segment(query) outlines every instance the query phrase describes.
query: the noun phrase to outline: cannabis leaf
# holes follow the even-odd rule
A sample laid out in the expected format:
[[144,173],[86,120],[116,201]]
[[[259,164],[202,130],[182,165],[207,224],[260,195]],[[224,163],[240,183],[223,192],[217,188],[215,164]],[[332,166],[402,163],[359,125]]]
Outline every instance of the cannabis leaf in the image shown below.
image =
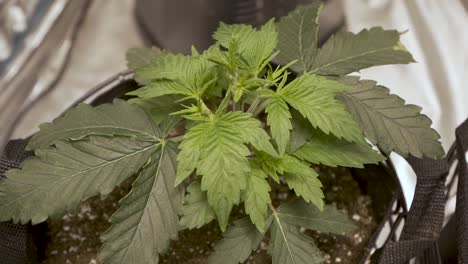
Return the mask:
[[299,61],[290,67],[292,69],[297,72],[305,72],[311,69],[314,57],[317,50],[317,35],[319,26],[318,23],[319,15],[322,8],[322,4],[318,2],[309,5],[300,7],[291,12],[286,16],[281,18],[277,24],[278,33],[279,35],[278,48],[280,52],[277,57],[279,61],[280,61],[284,64],[297,59]]
[[270,98],[270,102],[267,106],[265,110],[267,114],[267,122],[268,126],[270,126],[272,138],[275,140],[278,146],[279,154],[282,155],[285,153],[286,147],[290,139],[290,130],[292,129],[292,125],[290,120],[291,116],[288,106],[284,99],[276,95]]
[[261,152],[256,152],[256,158],[263,170],[276,181],[279,182],[279,178],[278,174],[284,175],[288,186],[295,191],[296,195],[301,196],[307,201],[312,203],[322,210],[323,207],[323,200],[324,196],[321,189],[322,185],[318,178],[318,174],[306,162],[302,161],[295,157],[290,155],[285,155],[279,158],[273,157]]
[[289,152],[292,153],[299,149],[301,147],[310,139],[312,135],[311,133],[314,129],[312,125],[299,113],[295,110],[294,109],[291,113],[292,117],[291,121],[293,129],[292,128],[290,146]]
[[311,139],[304,145],[296,151],[293,155],[299,158],[315,164],[322,164],[330,166],[338,166],[362,168],[364,164],[377,163],[385,160],[385,157],[373,150],[371,146],[364,142],[354,143],[339,139],[331,135],[327,135],[316,129],[311,132]]
[[183,109],[181,105],[177,101],[182,99],[182,97],[177,95],[164,95],[164,96],[152,98],[142,99],[144,98],[133,98],[128,100],[129,103],[137,105],[142,108],[151,115],[156,123],[159,123],[164,120],[167,119],[170,114],[179,111]]
[[226,48],[232,48],[233,41],[237,42],[238,47],[236,48],[247,62],[255,76],[266,66],[265,61],[269,62],[271,59],[271,55],[274,49],[276,48],[278,40],[278,34],[273,20],[271,20],[265,24],[258,31],[249,25],[229,25],[221,22],[219,28],[214,32],[213,37],[222,46]]
[[21,169],[13,169],[6,173],[7,179],[0,182],[0,221],[7,221],[11,219],[15,222],[26,223],[31,220],[33,224],[39,223],[46,220],[48,216],[54,216],[63,214],[68,210],[74,209],[81,201],[98,194],[107,194],[117,185],[127,178],[131,176],[142,166],[146,164],[152,152],[160,145],[156,142],[142,141],[126,137],[114,137],[90,136],[84,140],[68,142],[57,141],[54,147],[35,150],[35,157],[24,161],[21,165]]
[[229,264],[233,264],[244,263],[250,255],[252,251],[256,250],[262,240],[264,235],[252,224],[248,218],[244,218],[234,222],[234,225],[227,229],[223,234],[223,239],[216,244],[215,248],[215,252],[211,254],[208,260],[208,264],[216,264],[220,263]]
[[296,195],[301,196],[305,201],[313,203],[318,208],[322,211],[324,204],[323,199],[324,195],[321,189],[322,185],[315,170],[314,170],[307,164],[292,156],[286,156],[281,159],[281,166],[286,173],[284,175],[287,183],[289,187],[295,191]]
[[272,256],[273,260],[273,264],[297,264],[320,263],[323,261],[319,250],[315,245],[313,240],[309,237],[299,232],[299,227],[303,227],[324,232],[339,234],[352,230],[354,227],[345,215],[328,206],[322,212],[302,200],[294,200],[281,205],[277,210],[273,211],[273,222],[270,228],[271,234],[269,252]]
[[187,56],[179,54],[162,53],[148,65],[137,69],[134,77],[138,79],[149,80],[144,87],[128,93],[128,95],[132,95],[144,98],[148,98],[157,97],[170,94],[175,94],[184,95],[193,98],[200,98],[206,89],[215,81],[216,76],[216,72],[210,69],[215,65],[203,57],[199,56]]
[[331,233],[340,235],[354,230],[356,227],[347,216],[347,215],[339,211],[333,205],[326,205],[322,211],[301,199],[294,199],[282,205],[278,209],[278,215],[284,222],[288,222],[289,224],[303,227],[307,229],[314,230],[326,233]]
[[382,86],[378,86],[375,81],[365,80],[358,81],[360,78],[350,77],[340,79],[343,82],[353,86],[352,90],[346,91],[339,94],[337,98],[345,103],[348,109],[359,123],[366,137],[374,144],[387,154],[394,151],[403,156],[406,157],[410,154],[416,157],[440,158],[444,156],[444,151],[439,140],[440,136],[435,130],[431,128],[431,120],[425,115],[421,114],[421,108],[415,105],[405,104],[404,100],[396,95],[390,94],[388,89]]
[[63,116],[58,118],[51,123],[45,123],[40,125],[40,131],[35,134],[28,143],[28,149],[32,150],[49,146],[53,144],[56,140],[80,139],[88,135],[104,135],[109,136],[116,135],[136,137],[141,140],[150,141],[159,141],[159,129],[152,120],[151,116],[140,108],[118,99],[111,104],[105,104],[95,107],[85,104],[81,104],[74,108],[66,112]]
[[271,204],[271,201],[269,193],[271,189],[268,182],[266,180],[267,176],[263,170],[257,167],[253,167],[250,174],[247,177],[247,182],[246,189],[243,194],[244,205],[246,213],[249,214],[251,220],[257,227],[261,232],[265,232],[265,222],[267,217],[268,209],[268,205]]
[[362,133],[358,125],[342,103],[335,99],[335,93],[339,91],[349,90],[349,87],[338,82],[314,75],[304,74],[292,81],[277,93],[287,102],[309,120],[314,127],[318,127],[327,134],[331,133],[339,138],[343,138],[349,141],[363,141]]
[[188,193],[185,197],[184,202],[182,217],[180,221],[181,226],[191,229],[195,228],[199,228],[215,219],[215,214],[214,212],[208,203],[206,192],[202,191],[200,183],[197,181],[193,181],[187,188]]
[[183,193],[182,188],[173,188],[176,172],[176,164],[177,146],[170,142],[160,145],[156,151],[152,154],[151,159],[134,183],[131,191],[121,202],[121,207],[109,218],[112,225],[101,237],[103,244],[99,254],[103,263],[158,263],[158,254],[164,252],[167,248],[171,239],[175,239],[177,235],[178,214],[181,210]]
[[128,68],[133,70],[135,71],[141,68],[150,64],[162,53],[161,50],[155,47],[144,47],[142,48],[132,48],[127,51],[126,56],[127,64]]
[[250,172],[250,166],[246,158],[251,153],[245,144],[251,144],[255,149],[264,151],[273,155],[277,155],[273,147],[269,141],[269,137],[260,126],[260,122],[248,113],[238,112],[229,112],[205,121],[191,128],[186,134],[183,141],[180,145],[180,152],[178,158],[177,184],[181,182],[186,178],[197,168],[197,174],[202,175],[202,190],[207,191],[208,201],[215,212],[221,228],[225,229],[232,206],[239,203],[241,190],[246,188],[246,173]]
[[415,61],[411,55],[399,41],[400,32],[393,30],[384,30],[379,27],[375,27],[368,30],[365,29],[356,34],[342,31],[332,36],[323,46],[318,52],[314,59],[314,63],[308,72],[324,75],[344,75],[364,69],[373,66],[392,64],[407,64]]

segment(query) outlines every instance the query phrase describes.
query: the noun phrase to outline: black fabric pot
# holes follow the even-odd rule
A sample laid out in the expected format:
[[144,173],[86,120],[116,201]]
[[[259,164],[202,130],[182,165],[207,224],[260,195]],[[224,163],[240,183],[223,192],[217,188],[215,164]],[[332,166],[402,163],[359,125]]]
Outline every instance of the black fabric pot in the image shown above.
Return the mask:
[[[361,263],[406,263],[414,257],[418,257],[419,263],[450,263],[459,255],[460,259],[467,260],[465,246],[467,242],[465,218],[466,197],[464,192],[468,185],[465,179],[468,175],[465,162],[462,158],[468,147],[468,120],[457,130],[457,144],[450,150],[446,159],[437,161],[417,159],[410,156],[408,160],[418,175],[415,195],[412,207],[407,211],[399,182],[390,162],[376,166],[369,166],[363,170],[352,170],[353,176],[358,182],[362,189],[375,200],[381,200],[388,205],[379,227],[369,242],[366,253],[362,258]],[[29,225],[16,225],[9,223],[0,223],[0,263],[7,264],[35,263],[43,257],[41,253],[44,248],[45,234],[45,228],[43,224],[36,228]],[[131,72],[125,71],[114,76],[95,88],[76,103],[86,102],[96,105],[110,102],[117,97],[125,98],[124,94],[138,86],[131,78]],[[457,152],[459,160],[464,162],[458,162],[459,190],[457,205],[457,217],[453,218],[439,237],[442,228],[443,214],[445,202],[445,183],[449,166],[457,160]],[[27,140],[14,140],[9,143],[0,160],[0,178],[8,169],[18,167],[22,160],[33,154],[24,151]],[[453,230],[460,231],[458,238],[459,251],[455,249]],[[383,236],[385,241],[383,246],[377,243]],[[402,233],[398,234],[397,229],[403,225]],[[369,174],[370,170],[378,170],[378,173]]]

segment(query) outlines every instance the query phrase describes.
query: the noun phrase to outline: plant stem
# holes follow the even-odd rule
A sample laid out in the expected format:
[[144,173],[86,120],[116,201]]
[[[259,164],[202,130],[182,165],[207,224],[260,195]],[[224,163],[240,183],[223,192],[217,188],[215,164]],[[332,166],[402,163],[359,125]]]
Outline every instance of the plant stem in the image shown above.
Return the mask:
[[232,89],[233,88],[229,87],[224,98],[223,99],[218,108],[216,111],[216,115],[217,114],[225,110],[231,98]]
[[247,111],[249,113],[253,113],[257,107],[260,102],[260,100],[261,100],[259,96],[257,96],[254,100],[250,106]]

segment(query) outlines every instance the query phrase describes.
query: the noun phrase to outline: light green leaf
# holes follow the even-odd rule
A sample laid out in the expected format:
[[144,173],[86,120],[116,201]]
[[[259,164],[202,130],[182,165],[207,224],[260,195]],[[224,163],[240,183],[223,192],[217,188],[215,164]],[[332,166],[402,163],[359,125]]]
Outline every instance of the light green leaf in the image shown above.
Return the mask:
[[143,141],[127,137],[113,137],[89,136],[88,138],[78,141],[67,142],[57,141],[54,147],[35,150],[35,157],[24,161],[21,165],[21,169],[14,169],[7,172],[6,179],[0,182],[0,221],[7,221],[11,219],[15,222],[26,223],[31,220],[33,224],[43,222],[50,216],[58,216],[76,207],[81,201],[98,194],[108,194],[117,185],[127,178],[133,175],[142,166],[147,163],[151,153],[158,148],[159,142]]
[[278,209],[278,215],[283,221],[296,226],[300,226],[309,229],[327,233],[339,234],[347,233],[355,229],[356,227],[348,217],[346,214],[339,211],[332,205],[326,205],[322,211],[321,211],[314,206],[301,199],[295,199],[293,200],[281,205]]
[[245,209],[246,213],[249,214],[251,221],[255,224],[259,231],[264,232],[265,230],[265,225],[268,212],[268,205],[271,204],[271,201],[269,193],[271,189],[268,183],[265,179],[267,176],[263,170],[259,168],[252,168],[251,174],[247,176],[247,185],[246,189],[243,193],[243,197]]
[[319,26],[318,23],[319,15],[323,5],[318,1],[317,1],[309,5],[300,7],[291,12],[286,16],[281,18],[277,24],[277,26],[279,37],[278,48],[280,52],[277,57],[278,59],[283,65],[297,59],[299,61],[290,67],[297,72],[304,72],[310,70],[313,62],[314,56],[317,50],[317,35]]
[[254,224],[253,225],[247,217],[234,222],[234,225],[227,229],[227,231],[223,233],[224,238],[216,244],[214,253],[211,254],[208,260],[208,264],[217,264],[221,263],[226,264],[233,264],[244,263],[250,255],[252,251],[256,250],[262,240],[264,235],[258,231]]
[[338,99],[345,103],[348,109],[359,123],[367,139],[380,148],[384,152],[389,154],[392,150],[405,157],[410,154],[419,158],[425,157],[430,158],[440,158],[444,157],[444,151],[441,144],[439,134],[431,127],[432,121],[425,115],[421,114],[421,108],[415,105],[405,104],[404,100],[396,95],[390,94],[388,88],[382,86],[378,86],[375,81],[364,80],[360,81],[356,78],[351,77],[340,80],[343,82],[353,86],[353,89],[339,94]]
[[294,80],[278,92],[292,107],[296,109],[305,117],[309,120],[314,127],[318,127],[327,134],[331,133],[339,138],[343,138],[349,141],[363,141],[362,133],[358,125],[342,103],[335,99],[335,92],[351,89],[349,87],[338,82],[326,79],[326,78],[314,75],[304,74]]
[[375,164],[385,160],[385,157],[373,150],[369,144],[365,143],[354,143],[339,139],[331,135],[327,135],[318,130],[313,130],[311,139],[304,145],[296,151],[293,155],[308,162],[318,164],[323,164],[329,166],[338,166],[362,168],[364,164]]
[[284,220],[278,209],[278,212],[273,212],[273,222],[270,228],[271,232],[271,236],[269,244],[269,253],[272,257],[272,264],[301,264],[322,263],[323,259],[319,250],[315,245],[313,240],[309,237],[299,232],[299,227],[296,225]]
[[289,111],[289,108],[285,101],[279,96],[276,95],[270,98],[270,102],[266,108],[265,112],[267,113],[267,123],[271,130],[272,137],[277,143],[280,156],[284,155],[287,145],[290,140],[290,131],[292,128],[291,120],[291,115]]
[[153,61],[161,54],[161,50],[156,47],[144,47],[140,48],[132,48],[127,51],[126,56],[127,64],[128,68],[133,70],[135,71],[140,68],[148,65]]
[[250,68],[256,75],[266,66],[264,62],[271,60],[271,56],[278,43],[278,34],[273,20],[270,20],[258,30],[249,25],[229,25],[222,22],[213,35],[213,38],[218,41],[219,44],[226,48],[233,48],[232,43],[237,41],[237,50],[247,62]]
[[199,228],[210,222],[215,218],[215,214],[211,207],[209,206],[207,198],[207,194],[201,190],[200,182],[195,181],[187,187],[188,194],[185,196],[182,217],[180,220],[180,224],[184,227],[190,229]]
[[330,38],[317,53],[312,67],[308,72],[324,75],[344,75],[364,69],[373,66],[392,64],[407,64],[415,61],[411,55],[399,41],[400,33],[394,30],[384,30],[379,27],[375,27],[368,30],[366,29],[356,34],[348,32],[339,32]]
[[323,202],[324,195],[321,189],[322,185],[315,170],[314,170],[306,163],[292,156],[286,156],[282,158],[281,163],[286,173],[284,175],[287,183],[289,187],[295,191],[296,195],[301,196],[305,201],[313,203],[316,207],[322,210],[324,205],[324,200]]
[[241,112],[229,112],[210,120],[203,122],[191,128],[186,134],[180,146],[181,151],[178,157],[178,172],[176,184],[181,182],[186,178],[197,168],[197,174],[202,175],[202,190],[207,191],[208,202],[215,212],[219,223],[222,230],[226,227],[229,215],[233,205],[239,203],[241,190],[246,189],[246,173],[250,172],[250,166],[246,158],[251,153],[245,144],[251,144],[255,148],[265,151],[274,151],[273,146],[268,142],[269,137],[264,130],[260,127],[261,123],[250,114]]
[[278,183],[280,182],[279,175],[284,173],[284,168],[282,167],[281,158],[277,157],[273,157],[263,152],[257,151],[255,151],[256,160],[260,165],[263,171],[274,180]]
[[80,139],[88,135],[105,135],[110,136],[114,135],[131,136],[143,140],[156,141],[161,137],[159,129],[153,121],[150,115],[137,106],[132,105],[124,101],[116,99],[112,104],[105,104],[95,107],[85,104],[81,104],[74,108],[68,111],[62,116],[58,118],[51,123],[45,123],[40,126],[40,131],[33,136],[28,144],[28,149],[32,150],[49,146],[53,144],[56,140]]
[[170,94],[179,94],[195,98],[199,98],[216,76],[216,72],[210,69],[215,65],[202,56],[191,57],[179,54],[163,53],[154,60],[148,65],[138,69],[135,73],[135,78],[139,79],[148,80],[144,87],[128,93],[128,95],[133,95],[144,98],[150,98]]
[[114,264],[123,263],[158,263],[158,254],[164,252],[168,247],[171,239],[177,238],[177,230],[178,214],[181,210],[183,193],[182,188],[173,188],[176,172],[176,164],[177,146],[169,142],[159,147],[152,155],[151,159],[134,183],[131,191],[121,202],[121,207],[109,218],[112,225],[101,237],[103,244],[99,254],[101,262]]

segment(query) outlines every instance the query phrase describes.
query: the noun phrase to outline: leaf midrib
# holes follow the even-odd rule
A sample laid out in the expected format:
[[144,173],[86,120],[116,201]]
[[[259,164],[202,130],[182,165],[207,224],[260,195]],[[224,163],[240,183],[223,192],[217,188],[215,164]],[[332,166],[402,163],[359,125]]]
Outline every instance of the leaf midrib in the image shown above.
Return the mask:
[[77,175],[83,174],[96,169],[99,169],[108,165],[112,163],[117,162],[122,159],[131,157],[147,150],[151,148],[157,147],[161,144],[158,142],[157,144],[151,145],[128,155],[125,155],[116,159],[111,160],[101,164],[98,166],[89,168],[83,171],[80,171],[67,177],[62,177],[58,180],[48,183],[50,184],[43,185],[39,185],[38,187],[31,190],[27,192],[22,194],[15,199],[5,204],[0,205],[2,208],[7,207],[13,203],[16,202],[26,196],[46,186],[54,185],[62,181],[71,179],[75,177],[77,177]]
[[296,264],[293,253],[292,252],[290,248],[289,243],[287,237],[283,228],[279,217],[279,213],[275,210],[274,209],[272,213],[274,217],[281,232],[282,236],[287,248],[288,252],[293,263]]
[[322,219],[318,218],[315,218],[303,217],[287,214],[282,213],[278,213],[276,214],[281,215],[287,217],[298,219],[308,220],[316,222],[321,222],[333,224],[348,225],[351,227],[353,226],[351,224],[347,224],[339,221],[327,220]]
[[359,57],[366,56],[370,54],[379,52],[384,51],[389,49],[393,49],[394,46],[390,46],[392,47],[387,47],[379,49],[372,50],[367,52],[361,53],[357,55],[346,57],[329,63],[322,65],[319,66],[309,71],[310,74],[316,73],[320,70],[324,68],[329,67],[333,65],[338,64],[345,61],[354,59]]
[[[124,128],[120,126],[115,126],[108,125],[104,126],[87,126],[76,128],[57,130],[54,132],[49,132],[46,137],[42,137],[45,138],[58,138],[54,136],[65,132],[76,131],[78,131],[88,129],[102,129],[106,128],[108,129],[125,130],[131,132],[133,132],[133,136],[135,134],[143,134],[156,141],[160,141],[161,139],[152,134],[139,130],[128,128]],[[116,133],[109,133],[111,134],[103,133],[92,133],[93,136],[94,135],[119,135]],[[75,137],[77,138],[70,138],[73,139],[79,139],[79,137]],[[90,134],[86,135],[88,136],[92,134]]]
[[[144,213],[145,215],[146,207],[150,199],[150,197],[155,189],[155,185],[158,181],[162,160],[165,154],[165,148],[166,148],[165,144],[163,144],[161,149],[161,153],[159,158],[158,165],[155,175],[153,178],[152,188],[148,195],[145,208],[143,208],[143,212],[139,218],[139,220],[131,239],[131,242],[127,244],[130,245],[133,243],[137,233],[139,233],[137,231],[142,223],[141,218],[142,220]],[[128,245],[125,249],[124,255],[123,255],[122,259],[126,259],[129,248],[129,246]],[[172,208],[172,204],[171,201],[169,204],[170,204]],[[153,231],[153,226],[151,225],[150,225],[152,229]],[[125,233],[123,233],[118,237],[120,237]]]

